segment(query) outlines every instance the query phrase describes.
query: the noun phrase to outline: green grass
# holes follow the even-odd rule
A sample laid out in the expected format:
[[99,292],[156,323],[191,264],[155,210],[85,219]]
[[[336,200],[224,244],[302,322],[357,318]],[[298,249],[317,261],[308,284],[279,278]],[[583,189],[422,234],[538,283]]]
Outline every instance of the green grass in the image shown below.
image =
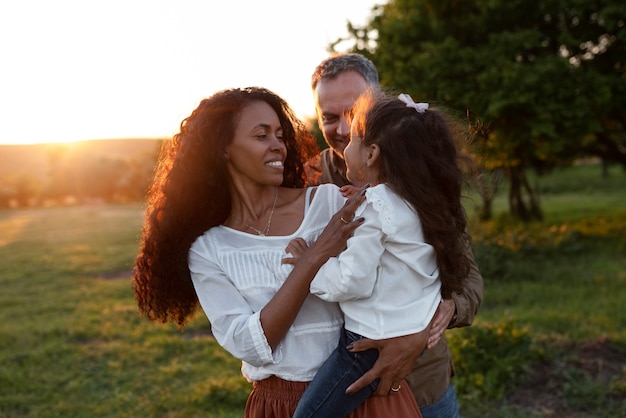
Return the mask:
[[[549,178],[539,179],[545,220],[526,224],[514,224],[505,215],[494,221],[479,223],[473,220],[471,228],[477,262],[485,279],[485,300],[477,321],[493,321],[506,314],[530,324],[533,331],[540,335],[555,333],[563,334],[574,340],[587,340],[606,335],[614,342],[626,348],[626,311],[623,307],[626,300],[626,176],[620,167],[612,167],[608,178],[602,178],[599,165],[575,167],[553,173]],[[498,205],[502,206],[506,196],[504,190],[498,198]]]
[[[464,416],[526,417],[532,415],[506,403],[507,394],[514,394],[533,370],[549,364],[545,386],[538,388],[535,395],[551,391],[555,397],[559,397],[580,416],[606,417],[623,416],[626,412],[626,363],[618,364],[612,382],[600,384],[595,376],[581,369],[577,353],[586,344],[599,341],[611,348],[626,354],[626,190],[626,175],[620,167],[612,167],[607,178],[602,177],[600,167],[591,165],[568,168],[536,180],[540,188],[545,221],[520,224],[513,222],[503,210],[506,206],[506,187],[502,190],[494,203],[499,212],[495,220],[481,223],[473,219],[470,228],[477,262],[485,279],[485,299],[473,327],[448,331],[455,360],[462,370],[456,381]],[[512,352],[495,357],[481,351],[497,345],[509,346]],[[529,348],[515,339],[519,333],[526,333],[530,342]],[[483,380],[491,374],[491,379],[500,379],[495,386]],[[546,413],[531,416],[550,416],[547,406]],[[510,335],[504,342],[499,340],[503,335]]]
[[[136,252],[142,213],[140,205],[100,206],[0,211],[0,417],[241,417],[250,386],[240,375],[240,364],[211,339],[209,323],[201,312],[182,333],[173,325],[155,324],[138,316],[130,281],[130,272]],[[613,167],[608,179],[602,179],[598,166],[584,166],[556,172],[540,180],[545,221],[518,226],[502,213],[507,208],[503,190],[496,201],[496,220],[485,223],[472,222],[471,227],[477,261],[485,279],[485,300],[474,326],[447,332],[461,372],[454,379],[465,416],[529,417],[508,403],[506,395],[523,382],[526,371],[540,361],[559,360],[566,364],[559,373],[565,383],[557,388],[572,406],[585,401],[595,408],[590,416],[617,416],[625,411],[607,400],[626,396],[626,368],[610,388],[600,388],[570,363],[574,347],[605,337],[613,347],[626,351],[626,175]]]
[[0,212],[0,227],[3,241],[0,246],[0,385],[0,417],[240,417],[250,385],[239,374],[240,363],[232,358],[210,338],[208,321],[200,314],[182,333],[174,326],[151,323],[138,315],[130,284],[130,271],[137,249],[136,244],[141,221],[141,208],[137,206],[102,206]]

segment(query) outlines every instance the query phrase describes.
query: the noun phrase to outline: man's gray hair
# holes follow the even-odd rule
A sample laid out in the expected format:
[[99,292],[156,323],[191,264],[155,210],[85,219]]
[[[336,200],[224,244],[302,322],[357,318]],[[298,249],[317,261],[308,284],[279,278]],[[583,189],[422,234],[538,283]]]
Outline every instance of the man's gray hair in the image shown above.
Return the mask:
[[369,85],[379,89],[380,85],[378,72],[372,61],[360,54],[352,53],[343,53],[341,54],[336,54],[322,61],[316,68],[311,78],[311,86],[314,91],[318,83],[323,79],[332,79],[336,77],[340,74],[347,71],[354,71],[360,74]]

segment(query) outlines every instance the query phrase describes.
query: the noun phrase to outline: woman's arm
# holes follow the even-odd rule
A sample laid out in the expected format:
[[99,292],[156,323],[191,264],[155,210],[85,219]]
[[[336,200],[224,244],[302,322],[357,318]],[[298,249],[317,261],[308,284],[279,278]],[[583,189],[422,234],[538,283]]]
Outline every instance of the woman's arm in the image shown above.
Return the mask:
[[319,268],[331,257],[336,255],[345,249],[347,240],[362,222],[362,218],[346,224],[340,219],[351,219],[356,209],[365,197],[361,194],[357,194],[346,201],[345,205],[331,219],[320,236],[299,258],[297,263],[285,282],[275,295],[261,311],[260,320],[269,345],[275,349],[291,326],[309,292],[309,286]]
[[[361,223],[357,222],[347,225],[340,221],[341,216],[351,217],[361,198],[355,198],[344,205],[330,221],[320,236],[326,237],[302,255],[302,263],[292,270],[282,285],[265,305],[251,305],[251,301],[245,296],[224,270],[225,266],[213,256],[216,251],[210,247],[220,244],[201,237],[194,242],[188,254],[189,267],[198,299],[212,326],[214,336],[220,344],[236,357],[254,366],[260,366],[274,361],[273,355],[277,346],[290,328],[309,292],[309,285],[318,268],[329,257],[339,252],[343,249],[348,238]],[[248,280],[255,280],[252,275]]]

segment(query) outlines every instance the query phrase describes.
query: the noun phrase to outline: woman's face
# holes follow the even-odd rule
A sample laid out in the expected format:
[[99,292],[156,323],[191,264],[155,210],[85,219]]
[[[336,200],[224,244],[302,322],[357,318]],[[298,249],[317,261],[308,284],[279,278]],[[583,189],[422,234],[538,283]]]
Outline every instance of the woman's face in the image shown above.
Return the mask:
[[286,157],[286,149],[282,137],[283,131],[276,113],[265,101],[256,101],[251,103],[242,110],[233,140],[226,148],[227,166],[233,181],[237,182],[241,181],[271,185],[280,185],[283,181],[283,163]]

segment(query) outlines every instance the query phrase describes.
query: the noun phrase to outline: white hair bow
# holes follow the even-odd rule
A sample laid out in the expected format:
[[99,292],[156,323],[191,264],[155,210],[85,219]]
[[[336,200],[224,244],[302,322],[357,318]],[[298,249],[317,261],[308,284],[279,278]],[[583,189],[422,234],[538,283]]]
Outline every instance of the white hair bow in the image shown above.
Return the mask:
[[427,103],[415,103],[410,96],[410,95],[402,93],[398,97],[399,100],[406,104],[406,107],[410,107],[415,109],[418,113],[423,113],[429,108],[429,104]]

